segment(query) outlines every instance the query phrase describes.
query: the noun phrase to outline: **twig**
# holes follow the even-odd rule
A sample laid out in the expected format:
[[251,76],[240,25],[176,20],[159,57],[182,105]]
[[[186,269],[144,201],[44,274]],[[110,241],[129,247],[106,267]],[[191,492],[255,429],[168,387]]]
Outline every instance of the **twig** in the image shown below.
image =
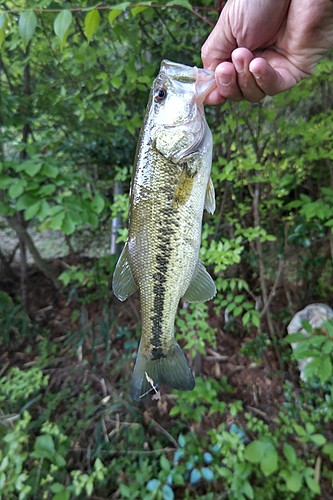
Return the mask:
[[179,446],[177,442],[169,433],[166,429],[165,429],[157,422],[151,417],[150,417],[146,411],[144,413],[144,417],[148,419],[151,423],[161,431],[170,441],[178,450]]
[[7,369],[10,364],[10,362],[6,362],[2,367],[0,370],[0,378],[3,374]]
[[261,318],[265,315],[268,308],[271,302],[275,292],[280,280],[284,267],[284,260],[280,259],[279,264],[278,273],[272,288],[268,297],[266,303],[265,303],[260,315]]
[[261,410],[257,408],[253,407],[249,405],[248,405],[244,408],[248,411],[251,411],[259,415],[267,421],[271,421],[270,420],[267,414]]

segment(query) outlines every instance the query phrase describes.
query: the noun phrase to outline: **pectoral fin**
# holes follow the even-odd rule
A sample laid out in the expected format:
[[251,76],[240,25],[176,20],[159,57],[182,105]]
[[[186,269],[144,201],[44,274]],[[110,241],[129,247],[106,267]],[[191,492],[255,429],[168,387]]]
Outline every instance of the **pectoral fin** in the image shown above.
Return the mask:
[[210,213],[214,213],[216,205],[215,204],[215,192],[213,183],[211,178],[210,176],[207,186],[206,191],[205,204],[204,208]]
[[199,260],[190,284],[183,298],[191,303],[204,302],[213,298],[216,294],[216,288],[213,280],[206,270],[204,266]]
[[134,279],[130,266],[129,261],[128,248],[128,244],[126,243],[117,263],[113,276],[112,287],[114,293],[119,300],[123,301],[129,297],[133,293],[137,290],[137,286]]

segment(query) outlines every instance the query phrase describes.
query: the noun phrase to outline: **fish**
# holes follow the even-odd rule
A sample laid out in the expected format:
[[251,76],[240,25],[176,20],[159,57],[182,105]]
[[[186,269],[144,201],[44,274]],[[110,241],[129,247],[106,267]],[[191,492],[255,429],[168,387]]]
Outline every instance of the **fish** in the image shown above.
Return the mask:
[[215,209],[215,196],[214,187],[210,176],[213,144],[211,132],[205,118],[204,99],[215,86],[214,72],[169,61],[163,59],[159,72],[152,85],[145,116],[139,137],[130,191],[130,208],[128,237],[113,274],[112,289],[117,298],[123,302],[138,289],[141,309],[142,332],[131,384],[131,396],[134,401],[140,401],[163,384],[172,388],[184,391],[192,390],[196,384],[187,360],[175,338],[174,322],[181,297],[191,303],[202,302],[212,299],[216,293],[215,283],[199,258],[204,207],[211,214]]

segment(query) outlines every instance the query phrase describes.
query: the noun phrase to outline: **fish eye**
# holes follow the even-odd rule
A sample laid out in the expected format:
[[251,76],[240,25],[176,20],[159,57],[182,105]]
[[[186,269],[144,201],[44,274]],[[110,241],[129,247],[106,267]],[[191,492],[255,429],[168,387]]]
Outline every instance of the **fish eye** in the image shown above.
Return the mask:
[[166,98],[167,94],[167,93],[166,89],[162,88],[159,88],[156,92],[154,98],[154,99],[156,102],[160,102],[164,100]]

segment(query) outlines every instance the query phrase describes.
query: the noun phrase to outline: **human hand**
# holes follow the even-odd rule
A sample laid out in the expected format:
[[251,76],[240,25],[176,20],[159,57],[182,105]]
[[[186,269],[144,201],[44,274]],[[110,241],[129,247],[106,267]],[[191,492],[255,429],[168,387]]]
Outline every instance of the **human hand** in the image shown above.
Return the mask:
[[311,75],[319,61],[333,44],[333,0],[327,0],[247,0],[228,0],[214,29],[202,47],[202,60],[205,68],[215,70],[217,87],[206,99],[206,104],[215,104],[224,103],[227,99],[238,101],[245,99],[251,102],[257,102],[267,95],[274,95],[294,86],[302,79]]

